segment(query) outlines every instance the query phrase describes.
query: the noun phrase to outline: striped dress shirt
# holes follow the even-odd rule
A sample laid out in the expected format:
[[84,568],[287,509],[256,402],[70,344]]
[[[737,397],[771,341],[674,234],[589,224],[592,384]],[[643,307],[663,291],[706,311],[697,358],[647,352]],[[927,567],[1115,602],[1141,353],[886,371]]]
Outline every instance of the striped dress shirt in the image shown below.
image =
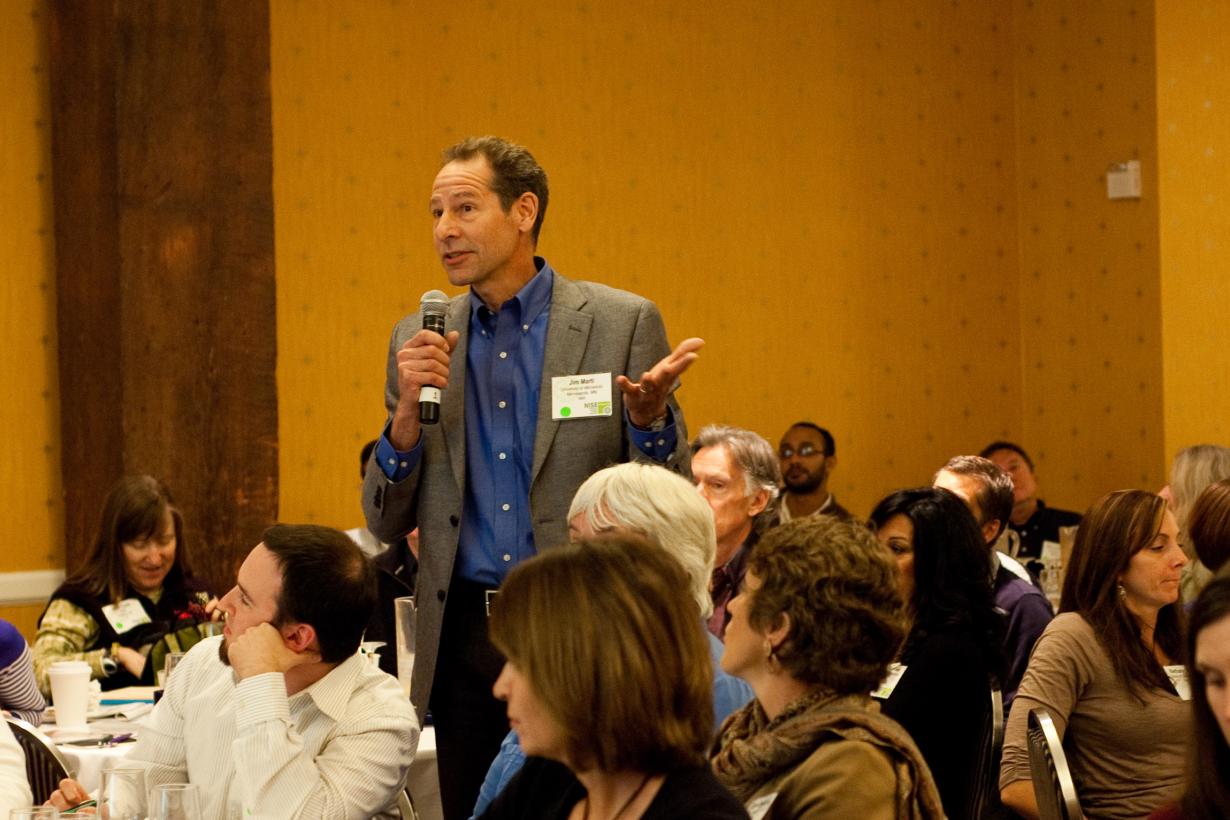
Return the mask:
[[232,820],[236,818],[398,818],[396,803],[418,743],[419,724],[399,682],[355,654],[308,688],[288,698],[281,673],[261,674],[236,682],[233,671],[219,660],[220,636],[203,640],[190,651],[167,682],[164,696],[139,730],[137,742],[124,763],[146,767],[148,789],[159,783],[188,782],[200,785],[204,820]]

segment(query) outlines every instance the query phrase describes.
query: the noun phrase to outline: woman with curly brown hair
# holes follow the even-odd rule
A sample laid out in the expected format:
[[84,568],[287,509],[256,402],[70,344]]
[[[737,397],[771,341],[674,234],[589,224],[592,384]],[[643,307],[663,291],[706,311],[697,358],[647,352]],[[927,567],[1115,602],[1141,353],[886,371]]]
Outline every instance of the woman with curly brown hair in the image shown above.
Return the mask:
[[48,673],[53,662],[69,660],[86,661],[104,690],[139,684],[153,684],[160,660],[168,649],[185,651],[201,637],[196,624],[208,620],[216,602],[204,586],[193,578],[183,531],[182,516],[165,485],[149,475],[126,476],[113,486],[105,501],[97,536],[82,566],[55,591],[40,619],[33,651],[35,674],[44,693],[49,694]]
[[749,682],[757,699],[724,722],[712,762],[720,782],[745,804],[752,818],[943,818],[937,789],[916,746],[901,726],[881,714],[868,693],[883,679],[904,635],[903,611],[893,559],[864,527],[826,517],[807,517],[768,531],[752,554],[743,592],[732,600],[722,667]]

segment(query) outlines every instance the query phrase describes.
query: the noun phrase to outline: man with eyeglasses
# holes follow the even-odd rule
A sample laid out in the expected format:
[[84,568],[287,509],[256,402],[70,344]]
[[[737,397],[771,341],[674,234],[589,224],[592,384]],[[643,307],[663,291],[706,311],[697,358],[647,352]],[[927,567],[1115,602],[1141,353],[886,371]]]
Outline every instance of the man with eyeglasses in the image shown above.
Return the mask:
[[829,431],[809,421],[800,421],[791,426],[781,439],[779,446],[779,457],[784,486],[778,518],[783,522],[811,515],[828,515],[846,521],[852,520],[853,516],[837,502],[835,496],[827,490],[828,477],[836,465],[835,441]]

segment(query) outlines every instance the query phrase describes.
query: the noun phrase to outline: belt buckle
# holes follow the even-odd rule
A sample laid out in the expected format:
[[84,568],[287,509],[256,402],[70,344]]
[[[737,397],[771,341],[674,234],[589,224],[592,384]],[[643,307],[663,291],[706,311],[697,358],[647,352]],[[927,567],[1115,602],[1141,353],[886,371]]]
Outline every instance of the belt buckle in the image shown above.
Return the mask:
[[491,601],[499,594],[499,590],[488,589],[484,591],[485,609],[487,616],[490,617]]

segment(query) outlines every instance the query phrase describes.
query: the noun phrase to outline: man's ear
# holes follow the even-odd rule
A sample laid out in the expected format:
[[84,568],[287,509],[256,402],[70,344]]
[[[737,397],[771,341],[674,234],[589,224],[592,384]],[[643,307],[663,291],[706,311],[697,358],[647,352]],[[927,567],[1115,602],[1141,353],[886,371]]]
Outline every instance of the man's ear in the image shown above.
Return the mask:
[[303,623],[296,623],[288,626],[283,626],[280,631],[286,646],[296,653],[300,653],[315,649],[317,644],[315,628],[310,625]]
[[749,506],[748,517],[752,518],[764,511],[770,500],[769,491],[761,487],[753,496]]
[[511,207],[511,214],[516,218],[519,228],[526,234],[531,233],[538,214],[539,204],[538,196],[527,190],[521,194]]
[[981,530],[984,543],[990,545],[994,544],[1000,534],[1001,526],[1001,522],[997,519],[993,519],[981,525]]

